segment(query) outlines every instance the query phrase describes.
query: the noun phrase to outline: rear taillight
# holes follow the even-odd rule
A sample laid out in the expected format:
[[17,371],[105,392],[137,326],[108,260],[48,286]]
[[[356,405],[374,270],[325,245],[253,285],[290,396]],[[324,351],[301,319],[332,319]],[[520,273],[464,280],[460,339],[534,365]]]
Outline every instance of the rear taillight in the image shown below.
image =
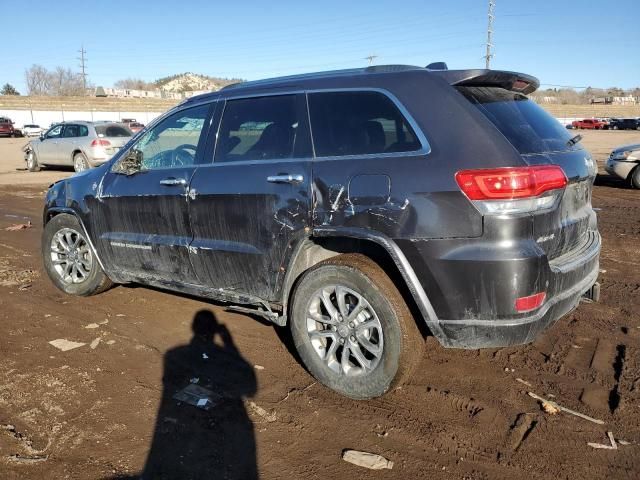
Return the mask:
[[515,310],[519,313],[523,313],[531,311],[536,309],[540,307],[544,302],[546,298],[546,292],[541,292],[536,294],[529,296],[517,298],[515,302]]
[[108,140],[102,139],[95,139],[90,143],[91,147],[107,146],[111,146],[111,144]]
[[546,210],[553,207],[557,199],[567,184],[567,179],[561,167],[554,165],[547,166],[513,167],[491,169],[464,170],[456,173],[455,177],[458,184],[463,192],[483,214],[528,213]]

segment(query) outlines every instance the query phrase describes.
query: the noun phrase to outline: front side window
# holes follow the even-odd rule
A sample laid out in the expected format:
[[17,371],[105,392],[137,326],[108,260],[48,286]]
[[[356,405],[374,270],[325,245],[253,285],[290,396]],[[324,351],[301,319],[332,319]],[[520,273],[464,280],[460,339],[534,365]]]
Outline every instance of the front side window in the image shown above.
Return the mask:
[[47,132],[46,137],[47,138],[60,138],[62,133],[63,127],[63,125],[57,125],[52,128]]
[[308,95],[310,118],[316,156],[321,157],[408,152],[420,150],[421,146],[412,128],[392,100],[380,92],[358,91],[347,91],[343,92],[317,92]]
[[292,158],[302,156],[299,148],[302,143],[300,136],[301,127],[295,95],[283,95],[279,96],[251,98],[232,100],[227,100],[225,107],[219,131],[214,162],[224,162],[248,160],[271,160]]
[[179,111],[167,117],[142,136],[131,149],[129,153],[114,167],[114,171],[121,173],[128,173],[134,171],[191,166],[195,164],[196,153],[208,114],[209,104]]

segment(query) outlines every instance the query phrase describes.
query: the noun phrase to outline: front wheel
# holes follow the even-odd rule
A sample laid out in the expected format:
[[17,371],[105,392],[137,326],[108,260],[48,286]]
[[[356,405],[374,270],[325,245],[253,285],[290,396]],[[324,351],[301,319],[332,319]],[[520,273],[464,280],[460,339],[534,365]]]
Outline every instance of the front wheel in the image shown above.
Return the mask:
[[69,294],[80,296],[88,296],[100,293],[111,287],[112,283],[100,266],[79,222],[75,216],[67,214],[59,214],[49,221],[44,228],[42,239],[42,255],[45,269],[49,277],[56,287]]
[[301,359],[312,375],[322,383],[337,392],[354,399],[367,399],[379,396],[405,381],[423,356],[424,340],[402,296],[384,270],[367,257],[359,254],[345,254],[323,261],[303,274],[294,292],[291,311],[290,326],[294,342]]
[[41,168],[38,162],[36,154],[33,150],[30,150],[27,156],[27,169],[31,172],[36,172],[40,171]]
[[637,189],[640,189],[640,165],[637,165],[631,174],[631,186]]

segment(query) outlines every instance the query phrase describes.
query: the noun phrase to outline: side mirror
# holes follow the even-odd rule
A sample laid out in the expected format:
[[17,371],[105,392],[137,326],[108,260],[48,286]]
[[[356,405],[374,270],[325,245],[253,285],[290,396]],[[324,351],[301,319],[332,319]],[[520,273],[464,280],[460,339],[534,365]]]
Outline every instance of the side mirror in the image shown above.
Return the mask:
[[140,172],[143,170],[142,163],[143,158],[143,154],[140,150],[133,148],[123,157],[116,162],[113,167],[112,172],[117,174],[121,174],[129,176]]
[[44,133],[40,133],[39,137],[40,141],[42,141],[46,138],[45,137]]

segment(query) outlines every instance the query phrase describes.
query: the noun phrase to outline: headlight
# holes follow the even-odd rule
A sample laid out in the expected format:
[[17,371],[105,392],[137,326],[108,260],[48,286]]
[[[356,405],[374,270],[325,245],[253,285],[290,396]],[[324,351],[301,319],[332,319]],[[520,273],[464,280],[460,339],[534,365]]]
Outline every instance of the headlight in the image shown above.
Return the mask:
[[630,150],[628,151],[624,151],[615,153],[612,157],[613,159],[618,160],[624,160],[633,152]]

